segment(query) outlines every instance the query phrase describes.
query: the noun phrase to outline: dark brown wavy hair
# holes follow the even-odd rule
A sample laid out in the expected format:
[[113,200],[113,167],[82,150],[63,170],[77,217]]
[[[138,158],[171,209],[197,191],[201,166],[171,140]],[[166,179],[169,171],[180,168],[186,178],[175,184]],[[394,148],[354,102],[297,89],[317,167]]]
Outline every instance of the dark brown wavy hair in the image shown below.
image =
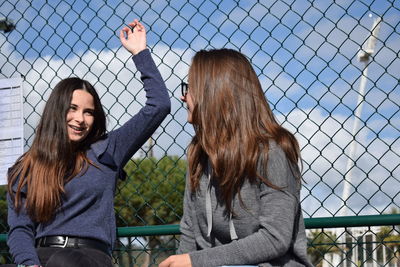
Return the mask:
[[298,164],[300,160],[300,151],[298,143],[293,134],[282,127],[278,124],[268,104],[257,76],[250,63],[244,55],[234,50],[229,49],[201,50],[194,57],[189,70],[189,93],[193,102],[192,119],[195,135],[188,149],[189,172],[192,193],[199,189],[199,180],[209,161],[212,167],[212,178],[216,179],[221,189],[223,199],[228,211],[231,211],[231,203],[234,195],[238,193],[240,199],[240,188],[246,178],[253,182],[263,182],[272,187],[276,187],[268,181],[268,177],[261,177],[257,172],[257,164],[260,154],[264,155],[264,163],[268,160],[269,141],[273,140],[282,148],[291,163]]
[[[8,191],[14,202],[14,205],[17,211],[24,205],[31,219],[37,222],[47,222],[53,218],[57,208],[60,206],[65,183],[74,177],[82,171],[86,171],[88,164],[92,164],[86,156],[86,151],[91,144],[102,137],[105,133],[106,129],[106,118],[98,94],[92,85],[87,81],[77,78],[68,78],[61,81],[56,85],[49,98],[46,104],[41,118],[36,130],[35,138],[30,149],[22,155],[10,170],[8,177]],[[94,104],[94,120],[93,127],[87,137],[77,144],[71,143],[68,136],[66,117],[69,110],[73,92],[78,89],[86,91],[93,96]],[[22,200],[23,193],[26,198],[26,202]]]

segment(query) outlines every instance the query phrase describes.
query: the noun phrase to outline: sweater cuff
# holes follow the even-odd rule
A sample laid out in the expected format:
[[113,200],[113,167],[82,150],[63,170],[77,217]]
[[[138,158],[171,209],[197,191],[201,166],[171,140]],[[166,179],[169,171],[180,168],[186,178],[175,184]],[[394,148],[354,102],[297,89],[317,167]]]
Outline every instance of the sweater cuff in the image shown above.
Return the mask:
[[199,250],[201,251],[193,251],[189,253],[187,254],[189,254],[192,266],[209,266],[209,264],[207,264],[204,262],[202,260],[203,256],[202,258],[203,251]]
[[138,68],[143,65],[144,65],[147,60],[148,62],[148,57],[151,56],[150,51],[147,47],[146,49],[145,49],[141,51],[137,54],[132,57],[132,58],[134,62],[137,67]]

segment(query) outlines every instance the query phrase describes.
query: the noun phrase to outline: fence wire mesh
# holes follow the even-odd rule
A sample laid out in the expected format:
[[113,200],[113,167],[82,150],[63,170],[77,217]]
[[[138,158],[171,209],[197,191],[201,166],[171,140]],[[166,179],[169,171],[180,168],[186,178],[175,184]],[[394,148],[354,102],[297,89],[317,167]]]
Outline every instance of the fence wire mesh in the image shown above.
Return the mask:
[[[0,37],[0,79],[22,77],[24,103],[23,108],[25,150],[32,142],[36,126],[51,90],[58,81],[69,76],[76,76],[89,80],[98,90],[108,117],[108,131],[118,127],[128,120],[144,104],[144,92],[137,72],[128,54],[119,45],[118,30],[132,19],[139,18],[147,27],[149,47],[167,85],[172,100],[172,111],[148,142],[125,167],[130,178],[119,184],[115,202],[118,226],[129,226],[178,223],[182,212],[182,195],[186,169],[185,150],[194,131],[186,121],[186,108],[180,100],[179,84],[186,79],[192,56],[200,49],[228,47],[241,51],[250,59],[260,79],[267,98],[279,121],[296,135],[301,145],[304,183],[301,196],[305,217],[310,217],[399,213],[400,205],[400,118],[399,113],[400,93],[399,89],[400,67],[400,2],[393,0],[342,0],[216,1],[209,0],[201,1],[127,1],[1,0],[0,5],[1,32]],[[351,266],[370,263],[371,253],[378,253],[389,267],[398,257],[398,245],[389,245],[380,239],[380,230],[368,229],[362,234],[355,236],[347,229],[341,234],[353,240],[349,243],[337,244],[337,236],[327,231],[309,232],[311,249],[318,264],[333,265],[329,255],[340,255],[339,265]],[[116,257],[125,267],[145,261],[153,265],[167,253],[163,249],[150,259],[145,249],[163,248],[173,251],[177,241],[168,237],[121,239]],[[0,216],[0,232],[7,232],[5,194],[1,187]],[[399,230],[394,227],[389,232],[398,242]],[[132,246],[140,247],[139,251],[131,250]],[[360,242],[368,243],[367,247],[360,246]]]
[[[309,241],[308,254],[315,266],[384,266],[397,267],[400,261],[400,252],[399,227],[394,227],[385,226],[383,227],[369,227],[347,228],[328,229],[314,230],[309,232],[308,237]],[[114,256],[119,266],[158,266],[159,263],[170,255],[175,253],[180,238],[176,236],[160,236],[162,237],[132,238],[125,238],[120,240],[121,244],[114,252]]]

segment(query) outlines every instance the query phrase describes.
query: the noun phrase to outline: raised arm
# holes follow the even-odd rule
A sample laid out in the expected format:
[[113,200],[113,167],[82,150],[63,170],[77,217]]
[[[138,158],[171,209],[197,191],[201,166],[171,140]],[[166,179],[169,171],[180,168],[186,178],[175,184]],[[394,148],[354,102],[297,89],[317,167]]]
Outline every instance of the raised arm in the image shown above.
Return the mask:
[[146,94],[146,101],[145,106],[122,126],[116,130],[109,133],[109,139],[106,145],[105,152],[111,155],[117,167],[123,167],[126,163],[143,144],[148,140],[170,111],[171,105],[167,89],[160,73],[151,56],[149,49],[146,49],[146,32],[144,26],[136,20],[122,29],[120,33],[120,39],[122,44],[127,50],[133,54],[133,60],[137,69],[141,74],[141,79],[143,83]]

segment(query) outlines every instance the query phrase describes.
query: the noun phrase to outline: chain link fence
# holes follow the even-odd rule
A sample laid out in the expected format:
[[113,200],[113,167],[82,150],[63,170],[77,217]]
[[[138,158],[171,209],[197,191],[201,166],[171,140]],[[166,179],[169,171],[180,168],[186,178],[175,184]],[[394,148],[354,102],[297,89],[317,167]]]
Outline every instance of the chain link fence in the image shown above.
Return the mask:
[[[144,103],[144,92],[137,72],[129,54],[119,45],[118,32],[122,26],[137,17],[147,26],[148,45],[167,85],[172,100],[172,111],[148,142],[125,167],[130,179],[119,184],[115,202],[118,226],[140,226],[178,223],[182,213],[182,197],[186,167],[185,150],[194,131],[186,121],[186,108],[180,100],[180,83],[186,79],[192,56],[200,49],[228,47],[241,51],[250,59],[260,79],[267,98],[279,121],[296,135],[301,145],[303,161],[303,176],[302,203],[305,218],[370,215],[400,213],[400,114],[399,110],[400,96],[399,85],[400,71],[400,2],[395,0],[347,0],[333,1],[311,0],[183,1],[127,1],[1,0],[0,5],[1,33],[0,38],[0,79],[22,76],[25,150],[32,144],[35,128],[51,90],[59,80],[74,75],[88,80],[97,88],[108,117],[108,131],[118,127],[129,119]],[[315,263],[321,266],[346,266],[384,264],[391,266],[399,262],[399,228],[372,227],[329,231],[325,229],[309,231],[309,252]],[[169,236],[121,237],[115,256],[120,266],[126,266],[155,264],[168,254],[174,253],[179,237]],[[7,232],[5,194],[4,188],[0,188],[0,232]],[[14,25],[14,29],[5,27],[6,23]]]

